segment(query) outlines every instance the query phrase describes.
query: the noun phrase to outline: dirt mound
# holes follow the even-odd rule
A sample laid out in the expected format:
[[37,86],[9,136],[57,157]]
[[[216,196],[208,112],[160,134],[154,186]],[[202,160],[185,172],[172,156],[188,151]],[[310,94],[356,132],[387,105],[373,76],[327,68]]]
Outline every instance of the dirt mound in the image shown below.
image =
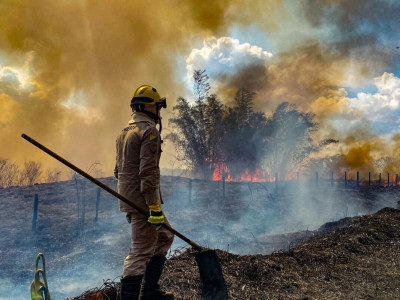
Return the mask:
[[[231,299],[395,299],[400,297],[400,262],[398,258],[400,254],[400,210],[385,207],[376,214],[344,219],[336,222],[323,225],[319,231],[328,234],[316,237],[288,251],[274,253],[270,255],[257,255],[241,256],[222,251],[217,251],[220,260]],[[173,291],[177,299],[200,299],[201,287],[197,268],[194,258],[186,251],[168,260],[162,277],[161,284],[164,289]],[[116,299],[116,291],[119,283],[109,283],[103,288],[94,290],[72,299]]]

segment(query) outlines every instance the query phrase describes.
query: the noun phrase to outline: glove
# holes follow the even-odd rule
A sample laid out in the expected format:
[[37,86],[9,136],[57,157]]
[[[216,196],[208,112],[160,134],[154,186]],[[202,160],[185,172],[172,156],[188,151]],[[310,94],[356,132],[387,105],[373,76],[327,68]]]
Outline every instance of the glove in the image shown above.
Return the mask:
[[154,225],[156,226],[156,230],[158,230],[163,226],[164,222],[164,217],[160,206],[158,202],[157,204],[151,205],[149,205],[150,213],[150,215],[148,219],[148,225]]

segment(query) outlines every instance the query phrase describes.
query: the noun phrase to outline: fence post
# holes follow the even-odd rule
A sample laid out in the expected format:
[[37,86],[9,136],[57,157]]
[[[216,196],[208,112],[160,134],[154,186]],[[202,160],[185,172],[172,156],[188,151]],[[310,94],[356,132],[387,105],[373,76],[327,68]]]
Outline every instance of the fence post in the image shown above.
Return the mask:
[[33,214],[32,227],[32,231],[36,231],[36,227],[38,211],[38,194],[35,194],[34,199],[34,209]]
[[357,171],[357,187],[359,187],[359,171]]
[[192,179],[189,179],[189,203],[191,203],[192,197]]
[[225,178],[223,175],[222,180],[223,195],[223,200],[225,200]]
[[98,218],[98,213],[100,200],[100,196],[101,188],[98,188],[97,191],[96,207],[96,213],[95,222],[97,222]]
[[371,172],[369,172],[369,177],[368,184],[370,187],[371,181]]
[[345,187],[347,187],[347,171],[345,171]]
[[381,184],[381,173],[379,173],[379,187]]
[[334,173],[335,172],[331,171],[331,187],[333,187],[333,185]]

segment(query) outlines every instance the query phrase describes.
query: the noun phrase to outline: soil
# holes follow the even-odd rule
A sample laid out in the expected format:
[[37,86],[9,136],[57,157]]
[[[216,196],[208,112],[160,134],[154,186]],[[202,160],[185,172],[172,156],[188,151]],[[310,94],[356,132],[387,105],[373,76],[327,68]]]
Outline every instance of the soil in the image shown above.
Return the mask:
[[[217,250],[226,282],[230,299],[394,299],[400,298],[400,259],[400,210],[392,208],[384,208],[374,214],[360,216],[327,223],[308,235],[310,239],[286,251],[279,251],[269,255],[235,255],[225,251]],[[163,289],[174,292],[176,299],[201,299],[201,282],[194,258],[188,250],[171,257],[167,262],[160,282]],[[70,300],[97,299],[117,299],[118,282],[106,281],[103,287],[96,288]]]

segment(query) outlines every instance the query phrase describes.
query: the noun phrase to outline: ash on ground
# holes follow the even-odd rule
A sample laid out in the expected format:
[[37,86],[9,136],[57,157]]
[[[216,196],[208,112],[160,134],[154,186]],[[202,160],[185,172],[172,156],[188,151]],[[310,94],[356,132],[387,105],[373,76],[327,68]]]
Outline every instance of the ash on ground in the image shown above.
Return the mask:
[[[391,208],[384,208],[375,214],[345,219],[327,224],[314,233],[314,237],[287,251],[279,251],[270,255],[236,255],[223,251],[217,251],[226,281],[230,299],[400,299],[400,262],[398,258],[400,254],[400,210]],[[195,261],[188,250],[178,255],[170,258],[167,262],[161,281],[162,288],[173,291],[177,299],[201,299],[201,284]],[[107,287],[92,290],[70,300],[116,299],[119,282],[109,282]]]

